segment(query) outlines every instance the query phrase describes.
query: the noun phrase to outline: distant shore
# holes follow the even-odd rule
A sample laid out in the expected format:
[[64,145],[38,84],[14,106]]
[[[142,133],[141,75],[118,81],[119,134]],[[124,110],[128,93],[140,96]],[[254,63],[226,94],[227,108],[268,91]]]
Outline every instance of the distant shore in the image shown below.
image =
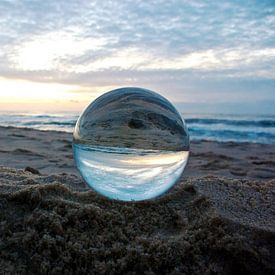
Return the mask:
[[[181,115],[184,119],[188,128],[189,134],[192,140],[213,140],[221,142],[226,142],[230,141],[239,142],[253,142],[267,144],[275,144],[275,115],[258,115],[224,114],[191,114],[181,112]],[[72,133],[75,127],[77,119],[79,118],[79,113],[62,113],[58,114],[50,113],[46,114],[16,113],[4,113],[0,111],[0,126],[26,127],[32,129],[45,130],[64,131],[70,133]]]

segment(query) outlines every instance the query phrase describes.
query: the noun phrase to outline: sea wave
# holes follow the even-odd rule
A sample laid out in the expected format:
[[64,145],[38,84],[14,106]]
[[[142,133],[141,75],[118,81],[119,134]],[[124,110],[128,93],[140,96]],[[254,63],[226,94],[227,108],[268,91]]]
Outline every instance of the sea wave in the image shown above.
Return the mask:
[[[247,116],[225,115],[190,115],[183,114],[188,128],[191,140],[200,140],[204,139],[208,140],[225,141],[247,142],[251,142],[271,144],[275,144],[275,116]],[[78,117],[77,114],[69,114],[64,115],[56,114],[0,114],[0,125],[3,126],[26,127],[35,129],[46,130],[51,130],[73,132],[74,127]]]
[[212,130],[196,127],[188,127],[189,133],[193,140],[194,139],[199,140],[204,139],[208,140],[225,141],[232,141],[251,142],[255,142],[271,144],[275,144],[275,132],[267,132],[261,131],[263,132],[252,131],[254,130],[239,131],[227,129],[220,129]]
[[246,126],[265,127],[275,127],[275,120],[245,120],[237,119],[239,120],[226,119],[206,118],[188,118],[184,120],[186,123],[191,125],[194,124],[219,124],[237,126]]
[[32,121],[26,122],[23,124],[27,126],[44,125],[51,125],[68,126],[75,126],[76,122],[76,120],[72,121],[45,121],[47,122],[43,121]]

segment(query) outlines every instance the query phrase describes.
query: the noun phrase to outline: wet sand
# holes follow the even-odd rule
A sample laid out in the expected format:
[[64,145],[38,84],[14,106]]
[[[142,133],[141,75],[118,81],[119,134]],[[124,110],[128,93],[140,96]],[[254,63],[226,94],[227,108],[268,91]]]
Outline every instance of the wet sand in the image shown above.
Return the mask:
[[[237,178],[245,178],[262,180],[275,178],[275,145],[244,143],[224,142],[224,143],[209,141],[193,141],[191,144],[191,153],[188,164],[183,177],[186,178],[195,176],[212,175],[223,176]],[[38,169],[42,174],[68,173],[79,174],[75,168],[72,152],[72,134],[63,132],[51,131],[41,131],[29,129],[22,129],[10,127],[0,127],[0,166],[3,166],[23,169],[28,166]]]
[[[27,129],[7,128],[1,127],[0,136],[0,222],[0,265],[2,274],[271,274],[275,273],[274,256],[275,247],[274,196],[275,185],[274,174],[274,157],[275,147],[271,145],[205,142],[192,142],[190,159],[186,171],[179,184],[163,197],[151,201],[136,203],[125,203],[104,199],[86,187],[74,167],[71,146],[71,134],[60,132],[46,132]],[[29,165],[28,171],[23,170]]]

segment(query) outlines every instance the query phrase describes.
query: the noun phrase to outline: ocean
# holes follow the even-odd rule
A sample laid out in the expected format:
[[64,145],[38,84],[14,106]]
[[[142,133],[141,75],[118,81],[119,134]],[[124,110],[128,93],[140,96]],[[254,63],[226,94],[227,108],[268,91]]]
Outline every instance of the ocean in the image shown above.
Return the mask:
[[[209,140],[225,142],[229,141],[242,142],[248,142],[270,144],[275,144],[275,115],[258,116],[248,115],[231,115],[217,114],[213,115],[199,114],[182,114],[188,128],[191,140]],[[66,113],[62,114],[41,114],[15,113],[3,114],[0,114],[0,126],[25,127],[42,130],[51,130],[73,132],[74,127],[78,117],[78,114],[70,114]]]

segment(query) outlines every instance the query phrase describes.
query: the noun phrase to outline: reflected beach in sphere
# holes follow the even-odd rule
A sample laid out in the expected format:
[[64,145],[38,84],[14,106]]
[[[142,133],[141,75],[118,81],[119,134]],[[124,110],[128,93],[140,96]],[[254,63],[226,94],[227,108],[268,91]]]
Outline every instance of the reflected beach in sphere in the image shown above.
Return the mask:
[[149,199],[162,195],[174,185],[180,177],[186,165],[189,153],[189,137],[186,126],[180,115],[171,103],[157,93],[144,89],[134,87],[117,89],[104,94],[98,98],[87,107],[79,118],[76,125],[73,138],[73,148],[76,165],[84,179],[90,187],[99,193],[112,199],[127,201],[137,201]]

